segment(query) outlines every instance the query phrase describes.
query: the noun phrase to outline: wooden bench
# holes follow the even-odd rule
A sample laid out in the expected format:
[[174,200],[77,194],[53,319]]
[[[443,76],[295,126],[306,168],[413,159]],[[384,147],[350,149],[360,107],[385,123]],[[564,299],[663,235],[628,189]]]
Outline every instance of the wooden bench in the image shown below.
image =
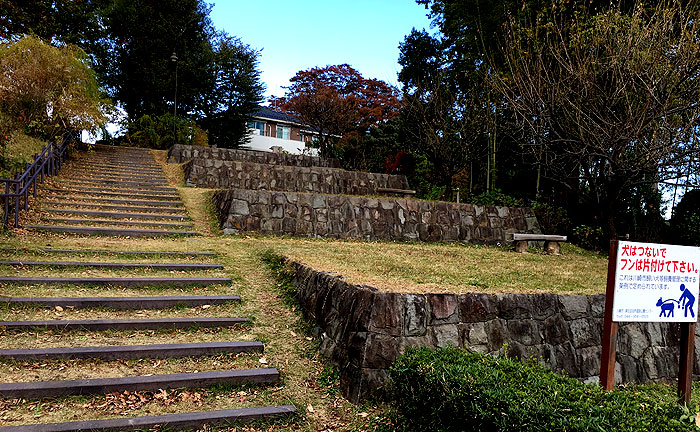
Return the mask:
[[515,243],[515,252],[524,253],[528,251],[528,241],[544,241],[544,251],[549,254],[560,255],[561,253],[559,242],[567,241],[567,236],[555,235],[533,234],[513,233],[513,239]]
[[379,187],[375,189],[378,194],[385,193],[394,195],[398,195],[406,197],[410,197],[414,195],[415,195],[416,191],[414,190],[401,189],[391,188],[385,188]]

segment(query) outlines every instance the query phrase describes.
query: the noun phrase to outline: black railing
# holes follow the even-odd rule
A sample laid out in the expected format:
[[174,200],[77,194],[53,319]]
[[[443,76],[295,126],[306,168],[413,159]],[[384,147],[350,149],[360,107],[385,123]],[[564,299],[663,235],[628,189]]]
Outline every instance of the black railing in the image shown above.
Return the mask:
[[51,141],[43,148],[40,154],[35,154],[33,164],[26,163],[24,173],[17,173],[14,179],[0,179],[0,185],[5,184],[0,191],[5,190],[0,195],[0,200],[3,210],[3,228],[8,228],[10,212],[14,211],[14,227],[19,227],[19,214],[21,210],[28,210],[30,189],[32,195],[36,198],[37,188],[37,181],[42,185],[46,176],[52,176],[57,174],[63,163],[69,144],[77,138],[75,133],[69,132],[64,135],[59,144]]

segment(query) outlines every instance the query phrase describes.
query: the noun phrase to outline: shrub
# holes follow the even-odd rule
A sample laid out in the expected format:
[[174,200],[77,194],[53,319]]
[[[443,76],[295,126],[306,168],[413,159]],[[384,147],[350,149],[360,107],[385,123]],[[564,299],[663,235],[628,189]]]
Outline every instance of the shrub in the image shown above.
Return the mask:
[[192,121],[188,119],[168,113],[158,116],[144,115],[135,121],[129,123],[128,126],[129,133],[124,136],[124,144],[131,146],[154,148],[155,149],[166,149],[175,144],[196,145],[207,145],[206,133]]
[[535,213],[542,232],[546,234],[567,234],[569,231],[571,223],[565,208],[538,201],[531,201],[530,204]]
[[605,250],[604,248],[605,236],[602,228],[585,225],[579,225],[574,228],[572,234],[572,242],[577,245],[585,249],[592,250]]
[[550,371],[534,360],[524,361],[469,352],[455,348],[441,349],[420,348],[410,349],[395,362],[390,371],[392,383],[390,391],[404,427],[412,431],[570,431],[643,431],[650,432],[697,431],[692,413],[672,401],[620,390],[606,391],[596,385],[586,385],[574,379]]
[[480,205],[500,206],[513,207],[523,207],[524,203],[522,199],[513,197],[504,193],[499,189],[494,189],[494,190],[485,192],[464,201]]

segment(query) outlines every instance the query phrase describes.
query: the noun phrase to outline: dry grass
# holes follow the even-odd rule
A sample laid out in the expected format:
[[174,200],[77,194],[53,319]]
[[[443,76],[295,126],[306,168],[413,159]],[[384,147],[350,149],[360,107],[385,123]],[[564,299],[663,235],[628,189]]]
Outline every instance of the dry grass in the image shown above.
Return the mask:
[[604,293],[606,282],[607,259],[565,244],[563,256],[553,256],[540,253],[517,254],[507,249],[458,244],[376,243],[353,241],[333,241],[310,239],[279,239],[267,237],[256,237],[238,240],[259,248],[269,248],[280,254],[305,263],[316,269],[343,275],[349,282],[372,286],[385,291],[414,293],[443,292],[463,293],[470,292],[504,293],[509,292],[548,292],[578,294]]

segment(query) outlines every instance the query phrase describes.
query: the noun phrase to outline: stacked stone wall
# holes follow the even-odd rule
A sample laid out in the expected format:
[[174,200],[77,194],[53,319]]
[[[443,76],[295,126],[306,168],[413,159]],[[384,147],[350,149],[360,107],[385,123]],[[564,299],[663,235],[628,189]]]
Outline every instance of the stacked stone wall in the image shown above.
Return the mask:
[[[305,315],[316,322],[316,333],[321,341],[321,352],[340,368],[341,388],[345,396],[356,402],[381,393],[388,376],[387,370],[395,359],[409,346],[456,346],[479,352],[496,353],[506,348],[507,355],[521,358],[535,356],[554,371],[564,371],[570,376],[591,381],[598,381],[605,295],[507,294],[406,294],[381,292],[371,287],[349,284],[340,276],[318,271],[299,263],[290,263],[294,271],[296,295]],[[618,330],[616,376],[618,382],[639,382],[671,380],[677,378],[680,331],[678,324],[642,323],[621,323]],[[699,358],[696,350],[694,373],[699,373]],[[695,338],[698,342],[698,327]]]
[[242,161],[225,161],[213,159],[195,158],[186,163],[184,167],[185,179],[188,184],[213,188],[225,189],[234,188],[252,190],[270,190],[296,192],[309,192],[327,194],[372,195],[377,194],[377,188],[408,189],[406,176],[349,171],[335,168],[262,164]]
[[395,198],[372,198],[351,196],[277,192],[232,189],[215,192],[213,199],[221,227],[226,233],[249,232],[283,235],[395,241],[461,241],[482,244],[505,244],[512,241],[512,233],[540,233],[537,220],[532,209],[474,205]]
[[339,160],[332,158],[323,158],[306,155],[299,155],[284,153],[277,153],[262,151],[238,149],[230,149],[183,145],[178,144],[170,148],[168,158],[168,163],[183,163],[196,158],[201,158],[214,160],[239,161],[243,161],[264,164],[284,165],[306,167],[317,167],[340,168]]

